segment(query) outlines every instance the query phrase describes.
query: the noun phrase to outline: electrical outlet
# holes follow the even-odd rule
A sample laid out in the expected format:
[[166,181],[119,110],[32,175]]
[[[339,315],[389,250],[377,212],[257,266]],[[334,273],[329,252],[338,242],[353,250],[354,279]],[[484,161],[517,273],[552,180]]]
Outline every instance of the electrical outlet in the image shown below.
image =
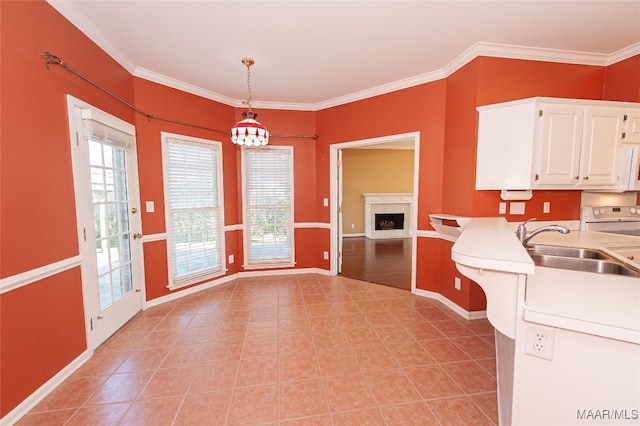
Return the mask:
[[234,255],[232,254],[233,255],[229,255],[228,258],[228,262],[229,264],[233,264],[234,262]]
[[461,290],[461,279],[459,277],[455,277],[454,280],[454,286],[456,290]]
[[324,251],[323,254],[323,258],[324,260],[328,260],[329,258],[329,253],[328,251]]
[[544,202],[543,205],[543,213],[550,213],[550,202]]
[[506,202],[500,202],[499,205],[499,214],[506,214]]
[[521,215],[525,214],[525,203],[523,202],[511,202],[509,206],[510,211],[508,212],[512,215]]
[[351,229],[354,229],[355,228],[355,224],[352,223],[351,225]]
[[537,357],[549,360],[552,360],[553,356],[554,338],[555,331],[554,329],[531,324],[527,324],[526,335],[526,344],[525,353]]

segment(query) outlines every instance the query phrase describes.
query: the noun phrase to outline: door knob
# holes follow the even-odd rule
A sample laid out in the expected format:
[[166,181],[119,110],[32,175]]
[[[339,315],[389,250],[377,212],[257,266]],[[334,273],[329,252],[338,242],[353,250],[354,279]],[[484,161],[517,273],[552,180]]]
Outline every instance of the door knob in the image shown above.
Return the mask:
[[138,239],[142,238],[143,235],[139,233],[134,233],[133,235],[133,239]]

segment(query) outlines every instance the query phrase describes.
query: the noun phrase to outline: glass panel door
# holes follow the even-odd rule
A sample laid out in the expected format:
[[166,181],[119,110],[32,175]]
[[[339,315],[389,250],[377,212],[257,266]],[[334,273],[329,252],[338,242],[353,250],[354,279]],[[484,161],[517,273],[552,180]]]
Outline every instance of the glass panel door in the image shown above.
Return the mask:
[[114,303],[133,290],[132,280],[129,218],[129,205],[127,189],[127,174],[126,153],[124,149],[117,148],[97,141],[89,140],[89,155],[91,174],[91,182],[95,236],[95,250],[97,265],[99,296],[99,306],[101,312],[108,308]]
[[79,249],[82,260],[82,278],[88,348],[94,350],[141,310],[144,297],[142,254],[141,225],[135,141],[135,128],[129,124],[68,95],[69,122],[78,226]]

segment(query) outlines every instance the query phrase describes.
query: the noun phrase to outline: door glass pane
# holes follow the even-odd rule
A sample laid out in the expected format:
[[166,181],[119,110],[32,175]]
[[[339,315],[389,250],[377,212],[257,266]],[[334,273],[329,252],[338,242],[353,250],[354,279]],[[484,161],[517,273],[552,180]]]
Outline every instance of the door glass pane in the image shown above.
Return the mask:
[[132,278],[129,219],[129,202],[127,198],[127,175],[125,150],[98,142],[90,141],[90,154],[94,211],[94,221],[96,244],[96,253],[100,302],[100,310],[103,311],[133,290]]
[[90,165],[103,166],[102,153],[102,145],[101,143],[90,140],[88,145],[89,147],[89,155]]
[[94,202],[104,200],[105,196],[106,187],[103,169],[99,167],[91,167],[91,174],[92,196]]

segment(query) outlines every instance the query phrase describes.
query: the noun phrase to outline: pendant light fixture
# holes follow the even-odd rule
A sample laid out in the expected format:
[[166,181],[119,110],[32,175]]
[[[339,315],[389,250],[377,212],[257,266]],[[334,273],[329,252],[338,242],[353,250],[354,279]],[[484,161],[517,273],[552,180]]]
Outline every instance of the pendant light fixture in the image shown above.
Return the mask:
[[250,102],[252,97],[250,83],[250,68],[255,62],[251,57],[243,57],[242,62],[247,68],[247,81],[248,95],[247,99],[244,103],[248,106],[248,111],[242,113],[242,120],[235,124],[231,131],[231,136],[232,142],[238,145],[255,146],[263,146],[269,143],[269,133],[265,127],[255,119],[258,115],[252,111]]

